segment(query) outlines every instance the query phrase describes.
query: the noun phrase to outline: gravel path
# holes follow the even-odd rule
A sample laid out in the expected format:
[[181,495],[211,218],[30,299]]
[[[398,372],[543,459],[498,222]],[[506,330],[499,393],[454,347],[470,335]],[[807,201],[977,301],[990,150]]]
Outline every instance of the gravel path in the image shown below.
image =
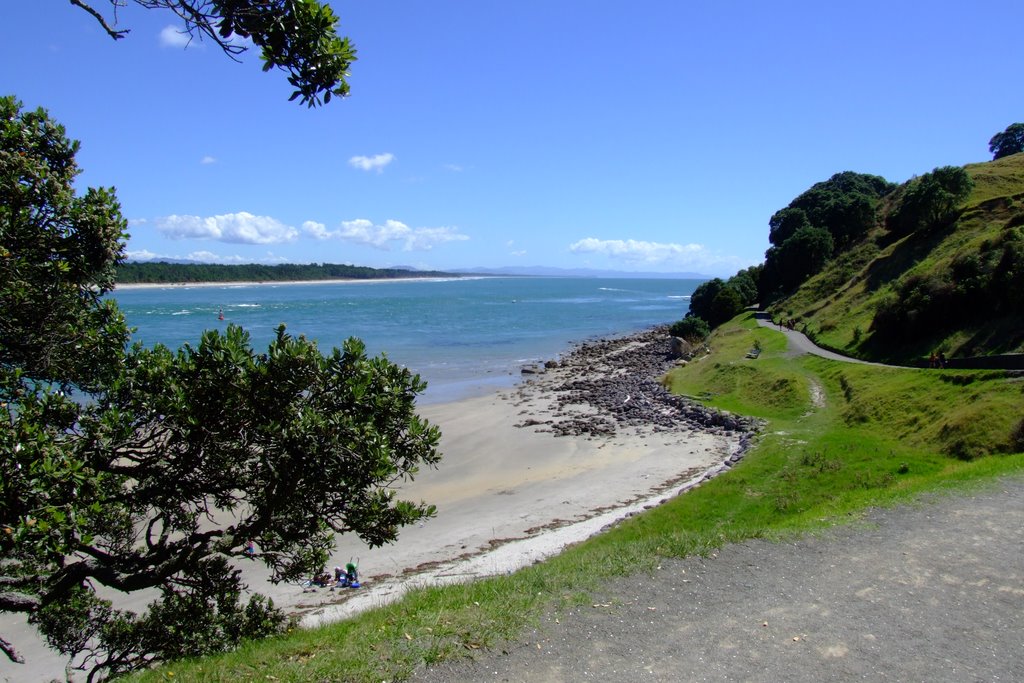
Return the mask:
[[589,606],[548,616],[521,640],[466,660],[429,669],[413,679],[422,682],[477,681],[805,681],[1024,681],[1024,478],[1009,478],[978,492],[931,497],[920,504],[870,512],[866,522],[788,543],[751,542],[727,546],[712,557],[665,561],[657,572],[612,585]]

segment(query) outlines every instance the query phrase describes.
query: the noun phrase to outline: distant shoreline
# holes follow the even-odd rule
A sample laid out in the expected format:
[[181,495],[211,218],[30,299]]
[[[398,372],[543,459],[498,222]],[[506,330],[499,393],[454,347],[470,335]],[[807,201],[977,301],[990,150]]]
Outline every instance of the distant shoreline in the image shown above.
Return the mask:
[[297,285],[308,284],[312,285],[365,283],[410,282],[416,281],[437,282],[461,280],[474,280],[501,276],[472,276],[437,277],[375,278],[339,278],[312,280],[274,280],[252,281],[210,281],[188,282],[146,283],[120,283],[116,284],[113,291],[122,290],[145,289],[182,289],[196,287],[232,287],[282,285]]

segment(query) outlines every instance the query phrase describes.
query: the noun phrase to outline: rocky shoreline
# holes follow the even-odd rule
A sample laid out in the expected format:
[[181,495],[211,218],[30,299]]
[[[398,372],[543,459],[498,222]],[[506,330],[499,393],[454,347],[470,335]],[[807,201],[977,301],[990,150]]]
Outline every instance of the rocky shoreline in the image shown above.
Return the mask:
[[530,414],[515,426],[549,432],[558,437],[613,437],[622,430],[648,430],[653,433],[664,432],[697,431],[738,436],[740,443],[740,455],[748,449],[752,437],[762,426],[761,421],[705,407],[689,399],[670,393],[661,382],[662,377],[680,362],[667,327],[661,326],[626,336],[580,343],[561,358],[523,369],[525,379],[514,392],[516,403],[525,403],[541,396],[549,396],[549,405],[545,411]]

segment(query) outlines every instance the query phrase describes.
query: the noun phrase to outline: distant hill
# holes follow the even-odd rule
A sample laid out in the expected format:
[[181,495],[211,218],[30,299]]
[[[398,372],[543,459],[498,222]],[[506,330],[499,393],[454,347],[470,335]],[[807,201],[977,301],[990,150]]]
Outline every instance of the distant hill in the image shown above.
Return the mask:
[[116,276],[117,284],[156,284],[218,282],[265,282],[366,279],[384,279],[422,277],[458,277],[458,274],[439,271],[424,271],[401,267],[383,269],[341,264],[279,264],[275,265],[249,264],[228,265],[186,262],[152,261],[129,261],[118,266]]
[[974,182],[969,195],[948,217],[905,233],[893,227],[915,179],[883,198],[878,208],[876,227],[863,238],[835,257],[818,273],[806,281],[794,293],[771,304],[769,310],[777,317],[798,319],[819,343],[850,355],[899,363],[941,351],[951,357],[1024,352],[1024,152],[986,163],[969,164],[963,168]]

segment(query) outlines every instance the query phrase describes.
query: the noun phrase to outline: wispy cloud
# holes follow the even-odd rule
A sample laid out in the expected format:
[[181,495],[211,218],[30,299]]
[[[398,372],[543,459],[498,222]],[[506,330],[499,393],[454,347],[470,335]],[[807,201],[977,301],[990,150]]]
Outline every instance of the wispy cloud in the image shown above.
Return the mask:
[[586,238],[569,245],[569,251],[578,254],[591,254],[602,255],[612,260],[621,262],[633,269],[642,270],[657,268],[692,271],[706,273],[729,274],[753,264],[736,256],[712,251],[703,245],[694,243],[687,244],[651,242],[631,239],[621,240],[604,240],[593,238]]
[[205,155],[200,159],[200,164],[205,165],[215,164],[218,160],[214,157],[209,155]]
[[448,227],[428,228],[424,227],[412,228],[402,222],[390,219],[381,224],[376,224],[366,219],[356,219],[349,221],[343,221],[337,230],[329,230],[324,224],[311,221],[305,222],[302,227],[307,233],[320,240],[330,240],[334,239],[373,247],[378,249],[389,250],[399,245],[402,251],[427,251],[438,245],[450,242],[469,240],[468,236],[458,232],[457,228]]
[[173,25],[168,25],[163,28],[159,35],[160,45],[164,47],[184,48],[189,46],[193,42],[190,34]]
[[464,167],[458,164],[450,163],[443,165],[444,170],[457,173],[463,171]]
[[257,263],[264,264],[276,264],[290,262],[286,257],[269,254],[261,257],[257,257],[236,255],[223,255],[204,250],[189,252],[186,259],[206,263],[239,264]]
[[206,263],[236,264],[247,263],[254,263],[273,264],[289,262],[287,258],[269,253],[265,256],[258,257],[235,255],[223,255],[204,250],[190,252],[183,256],[179,254],[160,254],[144,249],[135,251],[126,251],[125,255],[130,260],[140,261],[167,260],[180,261],[185,260]]
[[585,238],[570,245],[569,250],[574,253],[584,253],[602,254],[611,258],[637,264],[658,264],[692,266],[703,264],[707,259],[708,253],[705,247],[699,244],[685,244],[652,242],[629,239],[625,240],[604,240],[593,238]]
[[395,160],[395,156],[391,153],[384,153],[371,156],[354,156],[349,159],[349,165],[357,169],[365,171],[374,171],[381,173],[385,167]]
[[172,239],[206,239],[229,243],[252,244],[269,244],[294,242],[299,234],[298,230],[268,216],[257,216],[247,212],[203,217],[188,215],[173,215],[156,219],[152,222],[163,235]]

